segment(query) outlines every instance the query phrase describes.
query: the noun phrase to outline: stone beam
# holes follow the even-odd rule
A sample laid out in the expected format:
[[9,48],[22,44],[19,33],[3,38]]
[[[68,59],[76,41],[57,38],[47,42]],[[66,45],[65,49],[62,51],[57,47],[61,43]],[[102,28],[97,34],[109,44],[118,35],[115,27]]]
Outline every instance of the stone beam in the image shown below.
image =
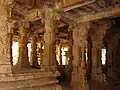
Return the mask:
[[96,20],[104,18],[118,16],[116,15],[120,13],[120,7],[116,7],[114,8],[108,9],[101,12],[96,13],[94,14],[86,15],[82,17],[81,17],[75,21],[77,21],[78,22],[76,23],[89,21]]
[[[97,0],[88,0],[90,1],[87,0],[82,3],[81,2],[74,5],[69,6],[62,9],[63,13],[64,12],[77,8],[90,4],[95,2]],[[73,0],[73,1],[74,1],[75,0]]]
[[84,0],[59,0],[54,4],[56,4],[56,8],[62,8],[67,7],[73,5],[77,3],[82,3],[86,1]]

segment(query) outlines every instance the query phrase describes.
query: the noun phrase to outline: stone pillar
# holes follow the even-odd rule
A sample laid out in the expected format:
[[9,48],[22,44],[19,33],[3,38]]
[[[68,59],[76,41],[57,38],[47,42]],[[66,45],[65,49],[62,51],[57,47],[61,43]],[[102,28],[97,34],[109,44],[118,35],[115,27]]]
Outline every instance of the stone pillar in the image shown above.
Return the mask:
[[32,66],[36,68],[37,67],[38,67],[37,52],[37,38],[36,33],[34,33],[31,39],[31,46],[32,50],[31,55]]
[[60,56],[59,54],[60,62],[61,68],[62,66],[62,49],[61,51],[62,47],[62,44],[59,44],[59,48]]
[[107,54],[107,60],[108,58],[107,63],[107,78],[115,78],[115,70],[114,72],[115,68],[115,61],[116,61],[114,57],[116,56],[114,56],[115,54],[116,49],[117,51],[117,47],[119,40],[119,34],[117,34],[113,36],[113,34],[111,35],[107,38],[107,42],[108,46],[106,47],[108,47]]
[[105,78],[105,74],[103,74],[102,67],[101,54],[101,50],[103,46],[103,40],[106,33],[106,31],[108,28],[108,23],[106,21],[103,21],[99,22],[95,22],[98,24],[93,24],[91,31],[92,43],[92,80],[94,80],[100,82],[105,82],[106,76]]
[[102,48],[98,46],[97,47],[97,43],[91,43],[93,44],[92,51],[92,80],[96,80],[102,82],[104,82],[104,78],[105,79],[103,75],[102,67],[101,56],[101,50]]
[[8,11],[9,7],[10,9],[9,4],[11,4],[11,1],[9,0],[5,1],[7,0],[0,0],[0,73],[1,75],[4,74],[12,73],[10,59],[10,44],[8,36],[7,38],[8,33],[10,33],[8,25],[8,17],[11,17],[9,16],[10,12],[8,14]]
[[87,82],[86,73],[85,58],[85,49],[87,46],[87,35],[89,23],[87,22],[83,23],[80,23],[74,26],[76,27],[73,29],[73,53],[74,51],[73,56],[73,61],[72,63],[73,67],[72,76],[71,85],[73,89],[74,90],[89,90],[88,84]]
[[7,37],[10,44],[9,47],[10,52],[9,50],[10,54],[10,59],[11,65],[13,65],[13,61],[12,52],[12,47],[13,39],[12,41],[13,35],[12,33],[8,33],[8,37]]
[[27,47],[28,41],[28,37],[27,37],[29,29],[28,30],[29,26],[29,23],[26,21],[20,21],[19,24],[19,28],[21,36],[20,35],[19,44],[19,58],[18,62],[16,66],[20,68],[25,68],[29,67],[28,53],[28,48]]
[[45,41],[44,48],[44,56],[43,63],[43,67],[49,70],[54,70],[56,65],[56,63],[55,56],[56,58],[55,51],[55,43],[56,37],[55,33],[56,25],[55,11],[52,9],[50,8],[46,10],[45,15],[45,26],[44,41]]
[[73,46],[73,32],[71,28],[69,28],[68,32],[69,30],[69,37],[68,35],[69,39],[68,41],[69,51],[69,64],[70,68],[72,68],[72,64],[73,56],[72,50]]
[[69,27],[68,30],[69,34],[68,32],[68,39],[69,37],[68,42],[68,48],[69,46],[68,54],[69,58],[68,69],[68,80],[70,84],[71,80],[72,72],[72,68],[73,54],[72,50],[73,48],[73,32],[71,27]]
[[88,56],[87,67],[88,79],[91,79],[90,74],[91,76],[92,70],[92,43],[90,33],[88,35]]

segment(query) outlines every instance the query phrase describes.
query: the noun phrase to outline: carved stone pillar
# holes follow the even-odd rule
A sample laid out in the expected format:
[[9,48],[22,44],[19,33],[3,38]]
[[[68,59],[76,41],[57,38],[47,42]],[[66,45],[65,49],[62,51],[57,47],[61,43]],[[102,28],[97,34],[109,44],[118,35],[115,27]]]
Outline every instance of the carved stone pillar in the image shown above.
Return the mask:
[[10,46],[9,44],[9,48],[10,52],[9,50],[10,54],[10,59],[11,65],[13,65],[13,61],[12,52],[12,45],[13,39],[12,41],[13,35],[12,33],[8,33],[8,38],[7,36]]
[[115,60],[116,62],[115,57],[115,51],[117,50],[117,46],[119,42],[119,34],[115,34],[114,36],[112,35],[110,35],[107,39],[108,48],[107,57],[108,58],[107,63],[107,78],[115,78],[115,70],[114,72],[115,68]]
[[69,28],[69,34],[68,38],[69,38],[68,44],[69,48],[69,65],[71,69],[72,67],[73,54],[72,50],[73,46],[73,32],[71,28]]
[[69,73],[68,76],[69,74],[68,79],[69,83],[71,80],[72,72],[72,68],[73,54],[73,49],[72,51],[73,47],[73,31],[70,26],[68,29],[69,34],[68,35],[69,40],[68,38],[68,42],[69,52],[68,50],[69,58],[69,62],[68,67]]
[[83,23],[81,23],[77,24],[73,30],[73,53],[74,51],[73,56],[73,63],[72,61],[73,67],[72,76],[71,85],[73,89],[74,90],[87,90],[89,89],[86,76],[86,69],[85,62],[86,64],[85,59],[85,49],[87,46],[87,35],[89,23],[87,22]]
[[59,49],[60,55],[59,53],[60,64],[62,68],[62,49],[61,51],[62,47],[62,44],[59,44]]
[[90,74],[91,76],[92,70],[92,42],[91,37],[89,31],[88,34],[88,55],[87,53],[88,56],[87,67],[88,79],[91,79]]
[[7,0],[3,1],[5,0],[1,0],[0,3],[0,13],[1,11],[0,16],[0,74],[6,74],[4,73],[8,74],[6,73],[12,73],[10,59],[10,42],[8,37],[7,36],[10,31],[9,32],[8,21],[9,13],[11,12],[8,12],[9,4],[11,4],[11,1],[9,0],[5,1]]
[[105,76],[103,73],[102,68],[101,52],[101,51],[103,44],[103,40],[106,33],[106,31],[108,28],[109,27],[107,22],[106,21],[102,21],[100,22],[95,22],[98,24],[93,24],[91,31],[92,43],[92,80],[95,80],[101,82],[105,82],[106,77]]
[[98,43],[93,43],[92,52],[92,80],[96,80],[102,82],[104,82],[104,78],[105,79],[103,75],[102,67],[101,54],[101,50],[102,48],[97,46],[96,44]]
[[32,50],[31,55],[32,66],[34,67],[38,67],[37,52],[37,38],[36,33],[34,33],[31,39],[31,46]]
[[56,37],[55,33],[56,21],[56,15],[54,10],[52,9],[47,9],[45,15],[45,26],[44,41],[45,41],[44,48],[44,52],[43,67],[44,67],[49,70],[51,69],[51,70],[55,69],[56,63],[55,56],[56,58],[55,51],[55,43]]
[[29,67],[28,53],[28,48],[27,47],[28,41],[28,37],[27,36],[28,32],[29,28],[28,30],[29,26],[29,23],[25,21],[20,21],[19,24],[20,33],[21,35],[19,41],[19,58],[18,62],[16,66],[20,68],[25,68]]

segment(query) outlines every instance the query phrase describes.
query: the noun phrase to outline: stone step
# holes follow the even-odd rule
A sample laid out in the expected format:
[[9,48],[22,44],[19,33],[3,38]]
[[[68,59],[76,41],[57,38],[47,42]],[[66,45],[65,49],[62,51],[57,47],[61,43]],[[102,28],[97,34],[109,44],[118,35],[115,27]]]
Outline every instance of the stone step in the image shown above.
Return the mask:
[[[51,78],[38,79],[40,78],[36,79],[24,80],[15,81],[11,81],[3,82],[0,83],[0,90],[17,90],[18,89],[22,90],[25,88],[36,87],[41,87],[49,85],[53,85],[53,86],[57,84],[55,83],[59,82],[55,79],[53,78],[49,79]],[[23,89],[22,89],[22,88],[23,88]]]
[[12,81],[25,80],[39,78],[44,78],[55,77],[59,76],[59,73],[57,72],[36,72],[32,73],[28,72],[30,73],[24,73],[10,74],[4,75],[0,75],[0,82],[8,81]]
[[[58,83],[58,80],[56,80],[56,76],[59,76],[59,73],[56,71],[52,72],[38,71],[31,70],[26,72],[26,70],[23,72],[19,71],[19,73],[17,72],[18,73],[6,74],[0,74],[0,90],[47,90],[49,89],[45,89],[43,88],[48,88],[49,86],[50,90],[55,90],[57,89],[53,89],[51,88],[56,88],[56,83]],[[32,72],[33,71],[35,72]],[[40,89],[41,88],[43,89]]]

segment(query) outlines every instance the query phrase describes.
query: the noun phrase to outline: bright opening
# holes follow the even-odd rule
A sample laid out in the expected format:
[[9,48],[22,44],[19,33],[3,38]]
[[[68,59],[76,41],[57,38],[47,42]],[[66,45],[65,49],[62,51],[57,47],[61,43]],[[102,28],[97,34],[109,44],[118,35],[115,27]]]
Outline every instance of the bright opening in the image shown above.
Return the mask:
[[105,65],[106,63],[106,49],[102,49],[101,52],[102,50],[102,56],[101,61],[102,59],[102,65]]
[[12,55],[13,61],[13,65],[16,65],[18,61],[19,53],[19,43],[17,42],[13,42],[12,45]]
[[68,53],[68,48],[67,47],[63,47],[61,48],[62,52],[62,65],[68,65],[69,59],[67,53],[68,55],[67,51]]

